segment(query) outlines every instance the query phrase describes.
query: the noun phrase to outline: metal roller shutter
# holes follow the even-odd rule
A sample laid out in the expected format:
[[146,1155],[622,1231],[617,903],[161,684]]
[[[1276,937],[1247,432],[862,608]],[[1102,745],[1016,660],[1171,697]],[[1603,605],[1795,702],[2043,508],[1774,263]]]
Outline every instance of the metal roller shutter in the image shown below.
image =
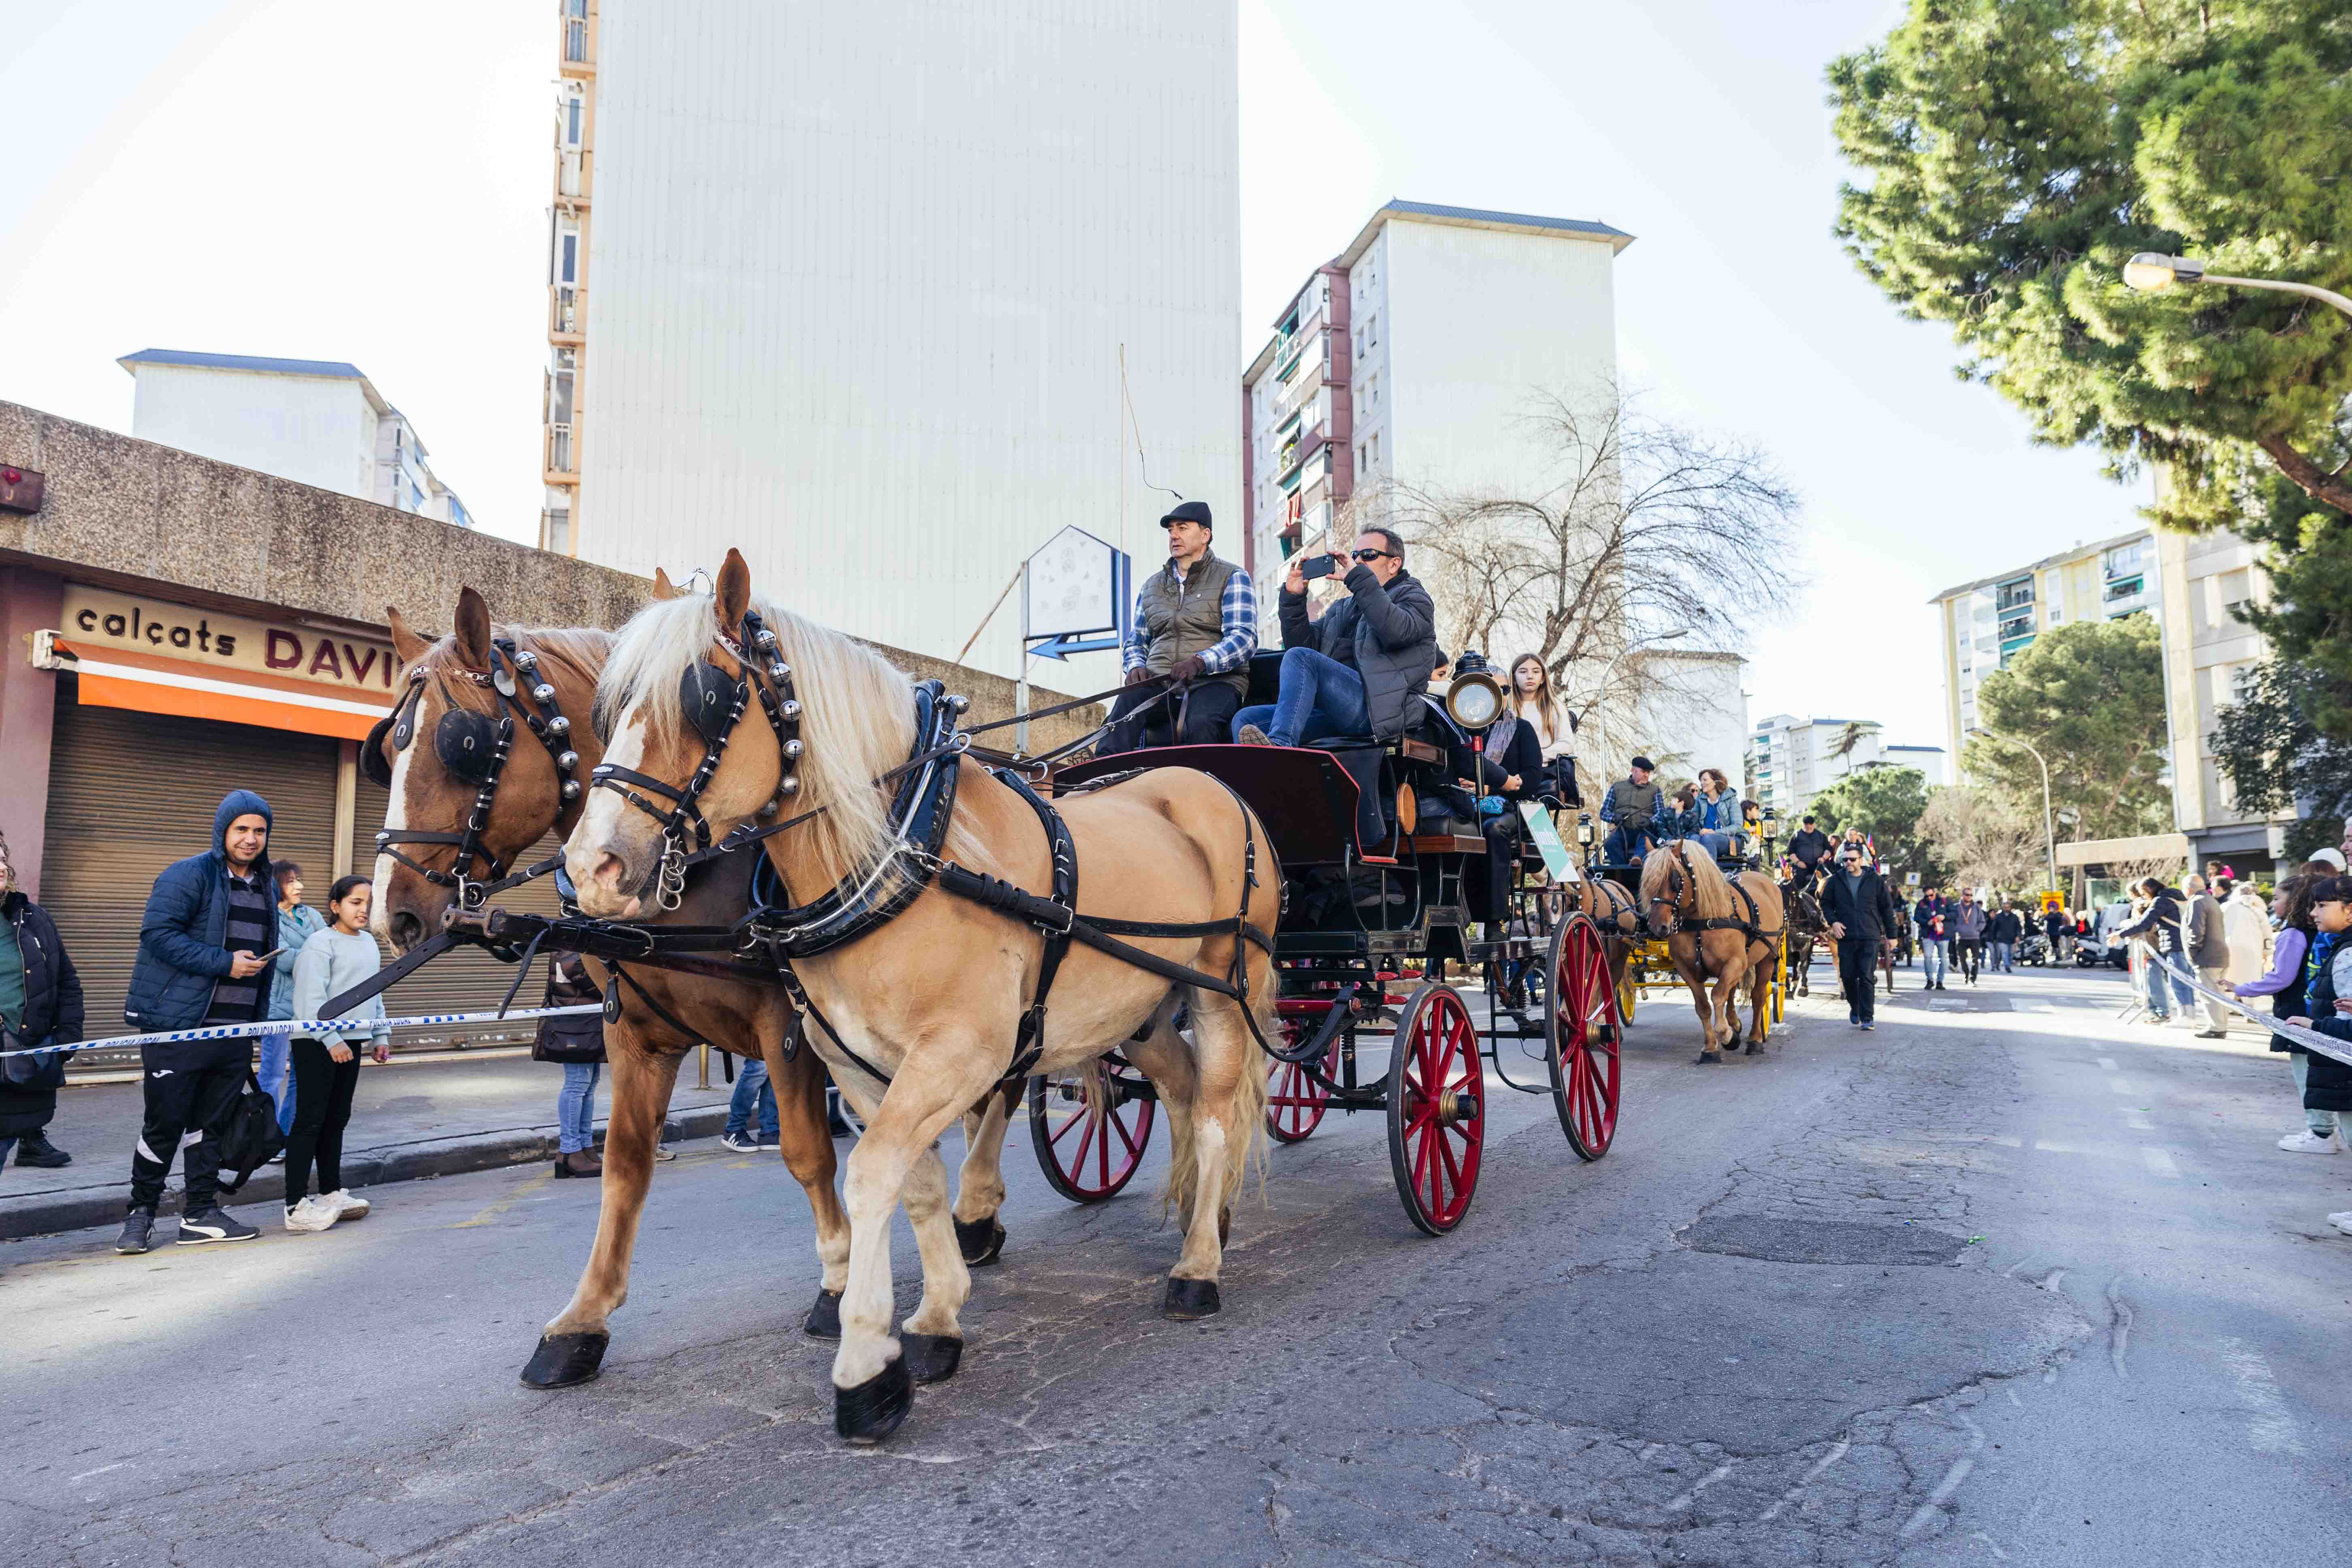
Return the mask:
[[41,902],[52,913],[86,989],[88,1032],[94,1037],[124,1032],[122,1015],[144,907],[156,876],[169,864],[206,849],[215,812],[227,791],[244,786],[262,795],[272,805],[271,856],[301,862],[312,898],[323,899],[331,863],[338,742],[331,739],[216,721],[81,706],[70,674],[58,677]]
[[[497,1010],[514,979],[514,970],[478,949],[465,948],[445,954],[383,994],[387,1008],[394,1016]],[[374,834],[383,826],[388,802],[387,791],[362,776],[356,795],[352,865],[357,874],[373,874],[375,860]],[[536,1026],[529,1021],[404,1032],[395,1042],[404,1048],[456,1042],[484,1045],[530,1039]],[[523,912],[554,915],[560,910],[551,876],[520,886],[498,898],[499,906]],[[544,961],[516,994],[515,1006],[539,1006],[544,999]],[[551,833],[520,858],[520,869],[557,852],[562,841]]]

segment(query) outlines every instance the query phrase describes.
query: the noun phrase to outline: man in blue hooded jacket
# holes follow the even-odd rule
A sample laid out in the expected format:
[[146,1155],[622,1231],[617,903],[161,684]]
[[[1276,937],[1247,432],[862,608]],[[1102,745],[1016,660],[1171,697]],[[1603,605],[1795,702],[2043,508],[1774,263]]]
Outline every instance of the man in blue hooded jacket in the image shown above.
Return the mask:
[[[215,811],[213,848],[168,867],[157,879],[146,907],[125,1009],[125,1022],[134,1033],[165,1032],[256,1021],[267,1015],[269,960],[278,942],[275,889],[267,851],[271,809],[259,795],[242,789],[230,791]],[[133,1255],[152,1249],[153,1221],[174,1152],[184,1144],[185,1205],[176,1239],[181,1246],[254,1238],[258,1233],[217,1205],[218,1129],[244,1087],[253,1055],[251,1036],[142,1047],[144,1121],[133,1153],[131,1203],[116,1250]]]

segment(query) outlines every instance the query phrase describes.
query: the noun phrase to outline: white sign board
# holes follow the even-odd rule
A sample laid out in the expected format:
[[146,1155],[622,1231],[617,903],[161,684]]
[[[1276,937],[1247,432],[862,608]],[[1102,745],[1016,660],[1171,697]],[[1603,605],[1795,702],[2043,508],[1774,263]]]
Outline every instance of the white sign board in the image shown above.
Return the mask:
[[1024,630],[1032,639],[1115,631],[1123,624],[1118,600],[1118,552],[1114,547],[1075,526],[1066,527],[1028,560],[1024,589]]

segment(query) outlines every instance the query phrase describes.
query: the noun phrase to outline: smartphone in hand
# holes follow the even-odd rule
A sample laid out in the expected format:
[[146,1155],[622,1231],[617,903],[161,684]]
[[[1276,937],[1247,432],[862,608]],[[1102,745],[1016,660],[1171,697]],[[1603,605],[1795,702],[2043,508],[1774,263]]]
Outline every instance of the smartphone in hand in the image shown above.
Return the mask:
[[1310,581],[1331,575],[1336,569],[1337,563],[1329,554],[1324,553],[1308,557],[1301,563],[1301,574],[1304,578]]

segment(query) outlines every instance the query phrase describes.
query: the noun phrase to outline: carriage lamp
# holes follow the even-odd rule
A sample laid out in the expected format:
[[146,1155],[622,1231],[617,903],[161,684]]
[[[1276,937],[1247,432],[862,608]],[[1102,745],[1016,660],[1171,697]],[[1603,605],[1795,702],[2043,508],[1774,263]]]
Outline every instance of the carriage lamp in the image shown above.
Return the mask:
[[1449,686],[1446,698],[1447,711],[1455,723],[1465,731],[1482,731],[1494,724],[1501,715],[1505,698],[1500,685],[1487,670],[1482,655],[1467,649],[1455,660],[1456,674]]
[[1580,814],[1576,834],[1578,843],[1588,846],[1593,842],[1594,836],[1592,823],[1589,814]]

